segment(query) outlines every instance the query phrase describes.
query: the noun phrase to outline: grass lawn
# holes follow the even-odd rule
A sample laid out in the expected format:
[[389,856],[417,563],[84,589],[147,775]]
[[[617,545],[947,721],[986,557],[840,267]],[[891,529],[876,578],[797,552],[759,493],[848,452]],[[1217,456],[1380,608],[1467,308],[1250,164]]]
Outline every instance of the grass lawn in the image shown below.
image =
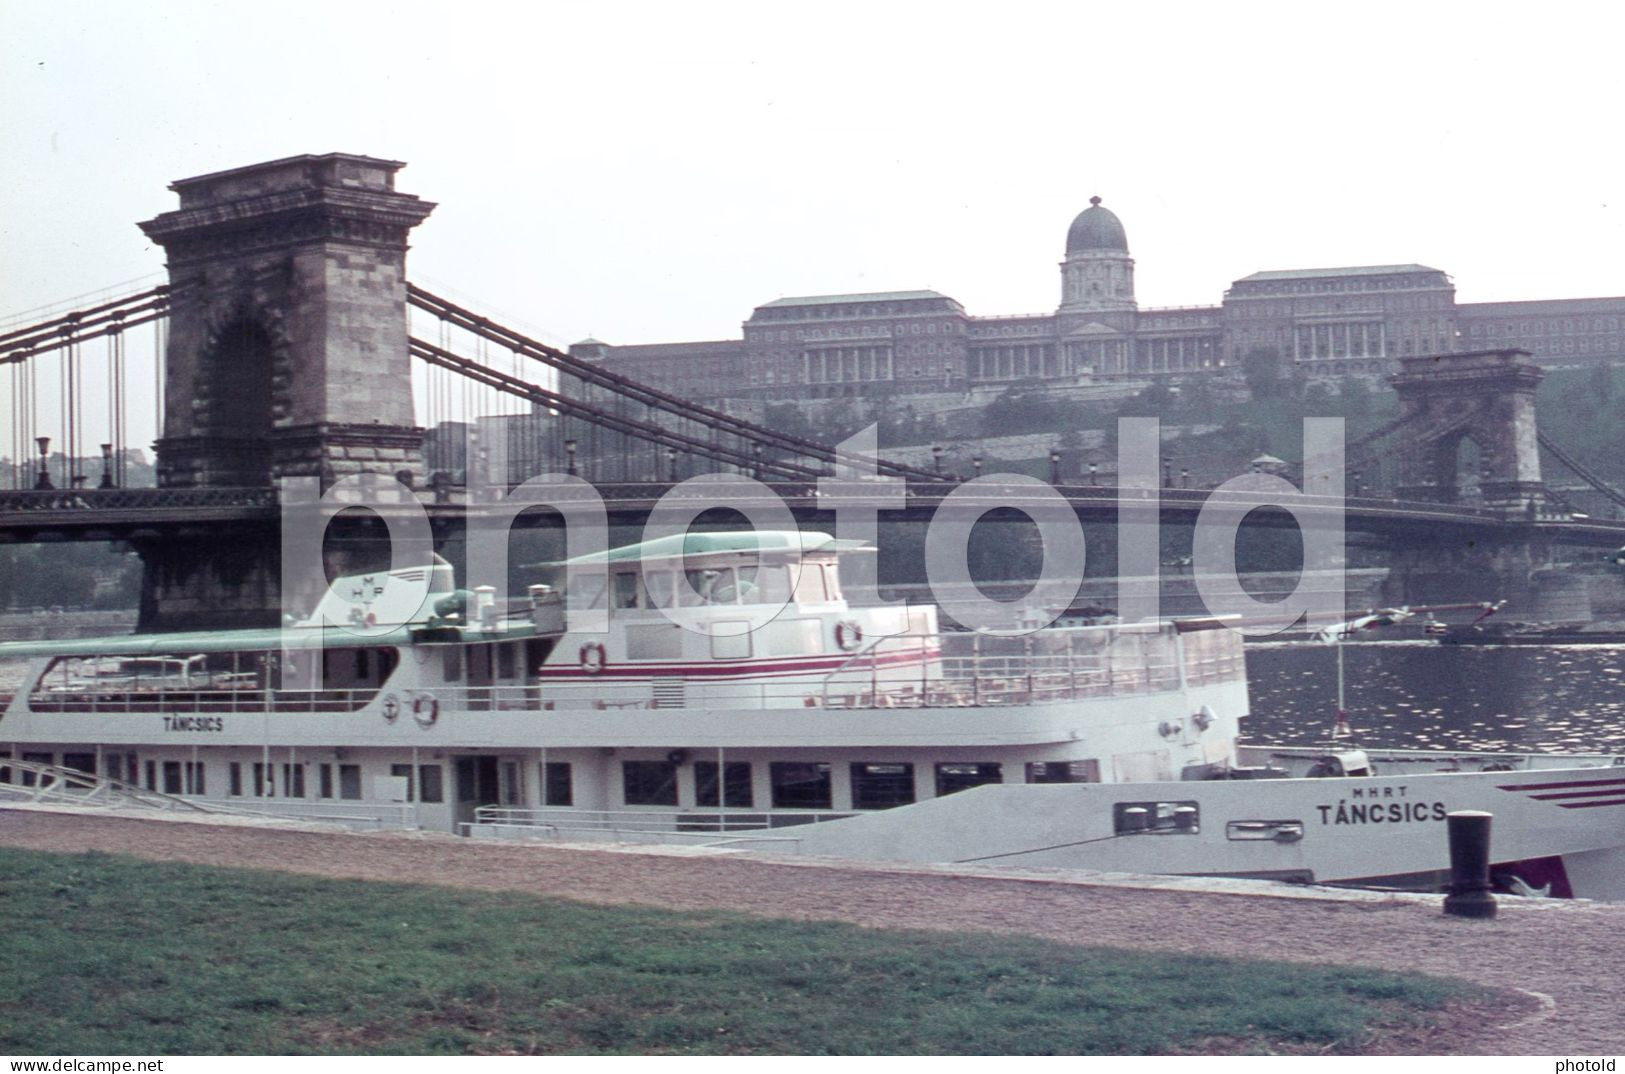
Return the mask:
[[1154,1054],[1196,1049],[1221,1038],[1227,1049],[1348,1047],[1372,1024],[1404,1024],[1469,993],[1461,984],[1375,972],[1067,947],[1028,938],[871,930],[839,924],[764,920],[738,915],[595,907],[553,899],[139,861],[105,854],[67,855],[0,849],[0,894],[6,937],[0,980],[0,1054],[409,1053],[1049,1053]]

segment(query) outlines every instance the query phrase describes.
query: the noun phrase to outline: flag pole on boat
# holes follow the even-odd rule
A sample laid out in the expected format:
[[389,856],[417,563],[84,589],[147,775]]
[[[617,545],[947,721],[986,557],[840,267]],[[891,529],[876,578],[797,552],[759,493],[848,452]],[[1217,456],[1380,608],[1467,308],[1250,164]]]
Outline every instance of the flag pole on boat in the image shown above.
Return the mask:
[[1324,628],[1315,635],[1319,641],[1336,646],[1337,660],[1337,706],[1332,739],[1352,736],[1346,703],[1345,662],[1342,643],[1359,631],[1394,625],[1420,614],[1426,616],[1430,628],[1435,624],[1434,613],[1477,609],[1481,613],[1471,622],[1475,625],[1500,610],[1507,601],[1493,601],[1379,609],[1371,609],[1362,615]]

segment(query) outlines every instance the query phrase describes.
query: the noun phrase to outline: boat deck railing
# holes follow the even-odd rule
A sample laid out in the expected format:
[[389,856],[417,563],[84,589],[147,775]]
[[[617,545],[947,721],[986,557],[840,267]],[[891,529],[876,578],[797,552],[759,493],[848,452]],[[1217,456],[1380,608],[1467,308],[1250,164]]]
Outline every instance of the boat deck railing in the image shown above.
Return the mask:
[[1275,765],[1294,775],[1303,775],[1323,758],[1341,751],[1359,750],[1365,753],[1378,775],[1407,775],[1431,773],[1561,770],[1581,768],[1602,768],[1625,769],[1625,755],[1601,753],[1543,753],[1519,750],[1504,751],[1382,748],[1341,739],[1323,746],[1271,746],[1243,744],[1238,747],[1239,756],[1249,763]]
[[36,712],[159,713],[170,714],[355,712],[365,707],[380,694],[379,688],[306,690],[266,689],[250,686],[215,689],[148,687],[109,689],[88,684],[81,688],[69,685],[34,691],[29,698],[29,708]]
[[48,673],[28,695],[29,709],[41,713],[160,713],[180,731],[212,729],[190,725],[187,716],[351,713],[376,705],[387,722],[412,720],[429,727],[445,712],[660,709],[721,705],[747,708],[885,709],[939,707],[994,707],[1153,693],[1243,679],[1245,662],[1238,637],[1222,629],[1179,635],[1151,624],[1141,628],[1059,628],[1021,637],[973,633],[907,634],[863,640],[836,667],[804,670],[795,661],[769,673],[758,671],[760,657],[713,661],[696,671],[692,661],[674,661],[672,673],[662,675],[659,662],[643,661],[630,676],[613,664],[539,682],[466,682],[425,688],[386,685],[338,689],[268,689],[251,677],[223,676],[204,684],[153,682],[119,687]]
[[220,799],[163,792],[95,772],[0,755],[0,802],[108,808],[134,807],[171,812],[334,823],[353,828],[385,830],[417,828],[415,807],[410,804],[310,801],[289,798],[241,799]]
[[802,826],[849,818],[853,813],[810,810],[771,810],[699,808],[662,811],[610,811],[564,808],[524,808],[481,806],[475,810],[475,821],[460,824],[460,833],[477,837],[592,842],[613,841],[660,842],[707,846],[795,844],[800,840],[789,832]]
[[0,801],[22,802],[36,804],[112,807],[130,805],[166,810],[204,812],[203,807],[183,797],[150,790],[111,777],[53,764],[10,757],[0,757]]

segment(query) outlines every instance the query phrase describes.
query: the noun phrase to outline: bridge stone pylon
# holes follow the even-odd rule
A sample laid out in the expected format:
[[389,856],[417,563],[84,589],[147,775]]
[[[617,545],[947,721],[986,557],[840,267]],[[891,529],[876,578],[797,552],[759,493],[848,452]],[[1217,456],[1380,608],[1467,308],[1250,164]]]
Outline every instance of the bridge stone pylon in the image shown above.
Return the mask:
[[[265,488],[281,477],[316,476],[325,484],[362,471],[420,477],[422,430],[415,426],[405,267],[408,234],[435,206],[393,188],[400,162],[334,153],[287,158],[176,181],[180,207],[139,225],[167,254],[171,288],[164,386],[164,423],[157,445],[159,484],[171,488]],[[206,629],[273,625],[280,620],[280,537],[276,523],[247,522],[131,541],[145,563],[139,630]],[[335,523],[345,554],[372,551],[365,538]]]
[[1479,495],[1485,506],[1527,509],[1544,499],[1535,411],[1535,393],[1544,373],[1522,349],[1450,353],[1402,359],[1402,371],[1389,379],[1399,397],[1407,440],[1399,455],[1399,499],[1460,502],[1459,454],[1464,440],[1477,445],[1481,469]]
[[176,181],[181,207],[139,225],[167,254],[172,289],[163,428],[157,449],[161,486],[262,487],[283,476],[320,476],[324,483],[361,471],[420,474],[422,430],[415,427],[406,308],[405,256],[408,234],[435,206],[393,188],[399,162],[335,153],[287,158]]

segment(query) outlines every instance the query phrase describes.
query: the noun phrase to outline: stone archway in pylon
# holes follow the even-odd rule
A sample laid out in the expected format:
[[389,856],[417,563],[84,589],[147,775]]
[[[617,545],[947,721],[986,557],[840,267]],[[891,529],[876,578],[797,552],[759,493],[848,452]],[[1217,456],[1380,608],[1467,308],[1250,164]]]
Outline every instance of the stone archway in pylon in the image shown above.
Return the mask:
[[1535,414],[1535,392],[1544,374],[1524,350],[1504,350],[1455,353],[1402,359],[1402,371],[1389,379],[1399,397],[1404,426],[1398,494],[1402,499],[1460,502],[1461,486],[1458,472],[1462,442],[1469,438],[1479,452],[1478,497],[1484,505],[1520,509],[1544,497]]

